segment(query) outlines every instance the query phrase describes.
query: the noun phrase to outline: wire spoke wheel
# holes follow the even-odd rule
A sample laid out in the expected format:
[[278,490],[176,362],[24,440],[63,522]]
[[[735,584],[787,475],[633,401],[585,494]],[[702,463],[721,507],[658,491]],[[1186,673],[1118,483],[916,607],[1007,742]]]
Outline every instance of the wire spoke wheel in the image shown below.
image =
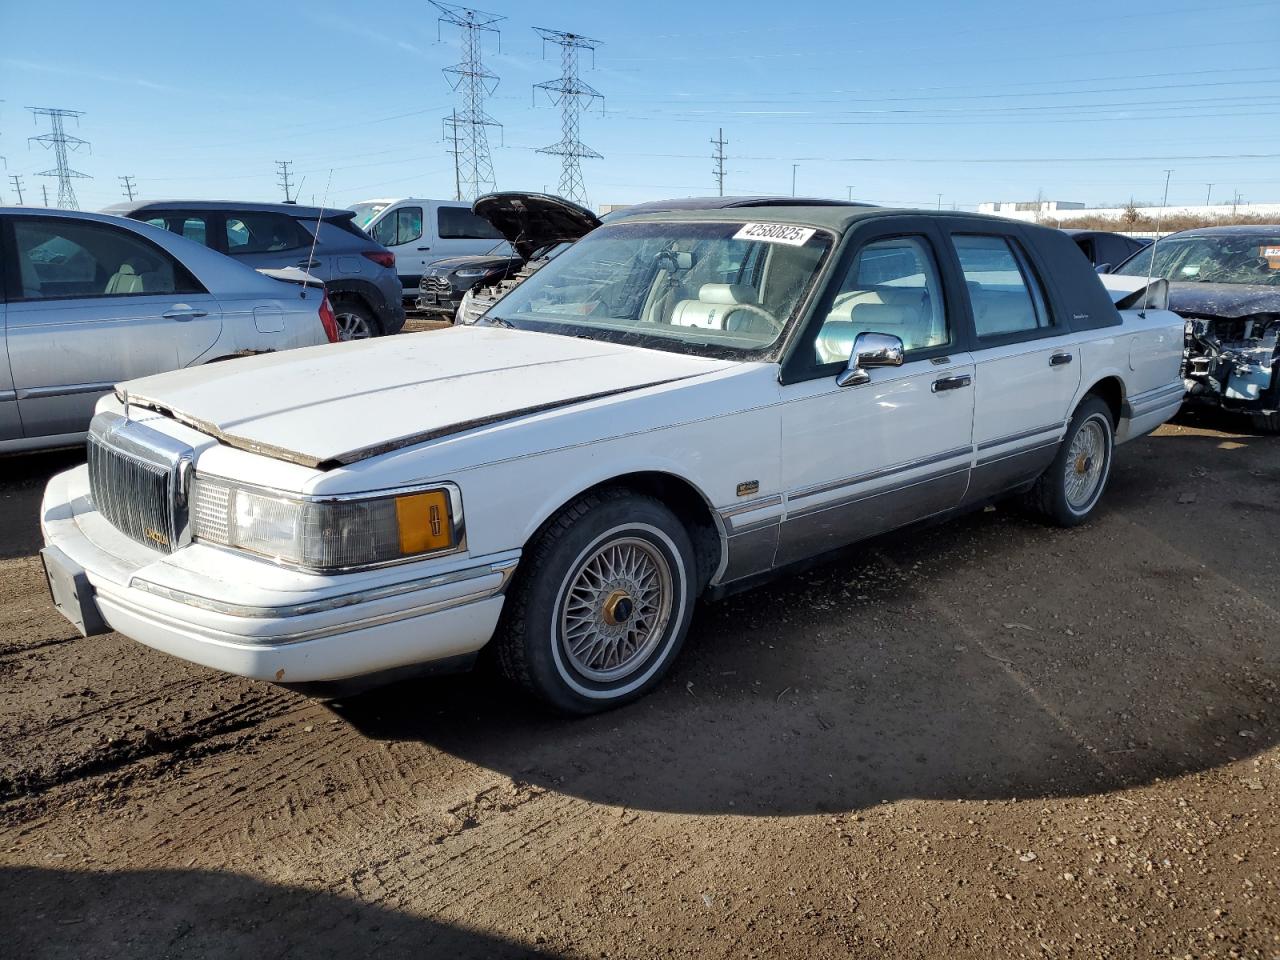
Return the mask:
[[373,333],[366,318],[355,312],[344,311],[340,308],[334,313],[340,341],[348,341],[372,338]]
[[606,684],[630,675],[648,660],[665,635],[672,608],[673,578],[669,560],[655,545],[639,537],[623,537],[600,544],[576,569],[562,595],[558,626],[564,651],[575,670],[590,680]]
[[1099,493],[1106,469],[1108,452],[1107,447],[1108,437],[1104,427],[1095,417],[1082,423],[1072,440],[1065,466],[1064,487],[1067,502],[1073,509],[1082,510],[1087,509]]

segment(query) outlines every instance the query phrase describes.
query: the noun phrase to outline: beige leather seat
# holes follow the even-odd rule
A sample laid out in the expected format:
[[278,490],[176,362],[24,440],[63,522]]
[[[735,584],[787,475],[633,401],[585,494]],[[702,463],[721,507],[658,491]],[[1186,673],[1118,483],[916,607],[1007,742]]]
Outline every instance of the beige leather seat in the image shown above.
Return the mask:
[[135,271],[133,266],[128,263],[122,263],[115,274],[108,281],[104,293],[109,294],[128,294],[144,292],[143,280]]
[[679,326],[721,330],[725,329],[725,318],[733,312],[732,307],[745,304],[756,305],[756,291],[749,285],[721,283],[708,283],[700,286],[697,300],[682,300],[675,305],[670,321],[672,325]]

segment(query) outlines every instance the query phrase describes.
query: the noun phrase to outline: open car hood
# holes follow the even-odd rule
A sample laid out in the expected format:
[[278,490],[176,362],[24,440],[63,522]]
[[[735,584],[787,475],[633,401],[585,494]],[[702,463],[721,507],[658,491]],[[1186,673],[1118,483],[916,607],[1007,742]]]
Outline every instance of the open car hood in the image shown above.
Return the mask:
[[516,252],[526,260],[539,248],[555,243],[575,241],[600,226],[601,221],[588,210],[560,197],[544,194],[520,192],[504,192],[484,195],[473,203],[474,213],[491,223],[508,241]]
[[126,405],[154,410],[238,448],[319,469],[329,469],[400,448],[545,411],[714,372],[732,363],[580,338],[497,328],[455,327],[444,330],[269,353],[150,376],[119,385],[115,392]]

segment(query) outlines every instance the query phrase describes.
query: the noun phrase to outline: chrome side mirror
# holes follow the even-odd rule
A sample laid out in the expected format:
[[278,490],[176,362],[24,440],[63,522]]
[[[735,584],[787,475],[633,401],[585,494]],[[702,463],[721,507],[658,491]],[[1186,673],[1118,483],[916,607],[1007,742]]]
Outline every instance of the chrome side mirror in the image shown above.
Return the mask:
[[868,369],[876,367],[901,366],[904,361],[904,346],[902,340],[897,336],[872,332],[864,332],[857,335],[847,366],[836,378],[837,386],[843,387],[864,384],[870,380]]

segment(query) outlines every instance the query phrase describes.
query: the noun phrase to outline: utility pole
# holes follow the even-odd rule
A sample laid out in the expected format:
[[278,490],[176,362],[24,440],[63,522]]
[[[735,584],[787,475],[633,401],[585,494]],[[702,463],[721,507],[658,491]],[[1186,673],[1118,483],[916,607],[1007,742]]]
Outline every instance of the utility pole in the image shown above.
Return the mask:
[[292,194],[291,169],[292,161],[276,161],[277,173],[277,182],[283,189],[285,203],[294,203],[294,197]]
[[719,128],[717,137],[711,140],[712,145],[716,148],[712,158],[715,163],[713,174],[717,181],[719,196],[724,196],[724,182],[725,172],[724,168],[725,156],[724,149],[727,144],[723,137],[723,129]]
[[43,206],[48,209],[49,206],[49,201],[47,188],[47,184],[41,184],[42,193],[43,201]]
[[23,201],[21,176],[17,174],[9,176],[18,198],[17,203],[19,205],[23,205],[24,201]]
[[942,199],[942,193],[937,193],[937,209],[941,211]]
[[36,174],[40,176],[56,177],[58,182],[58,209],[78,209],[78,203],[71,180],[90,176],[70,168],[67,155],[69,150],[74,151],[90,146],[88,141],[65,133],[64,120],[69,117],[77,119],[84,114],[80,111],[41,107],[29,107],[36,122],[40,116],[49,117],[51,128],[49,133],[29,138],[30,142],[37,142],[48,149],[52,149],[55,157],[55,168]]
[[135,197],[136,184],[134,176],[128,175],[118,177],[123,191],[129,201],[133,201]]
[[852,203],[852,195],[853,185],[849,185],[847,188],[847,195],[848,193],[847,200]]
[[1213,183],[1209,183],[1207,186],[1205,205],[1208,206],[1210,205],[1210,200],[1212,189],[1214,185]]
[[492,33],[500,38],[500,33],[493,25],[507,18],[500,15],[431,0],[433,6],[440,11],[438,26],[447,24],[458,27],[461,35],[462,60],[443,70],[452,89],[459,95],[461,109],[454,109],[444,121],[454,148],[456,192],[459,199],[474,200],[478,195],[494,190],[495,180],[488,136],[488,127],[502,128],[485,110],[485,99],[496,90],[499,78],[483,66],[482,42],[484,33]]
[[600,42],[574,33],[535,27],[545,46],[548,42],[561,47],[561,77],[534,85],[534,95],[539,90],[544,92],[551,103],[561,108],[562,137],[557,143],[541,148],[537,152],[562,157],[562,166],[559,190],[563,197],[585,206],[587,199],[580,163],[581,159],[603,159],[602,155],[585,145],[580,138],[580,114],[596,100],[600,100],[602,113],[604,108],[603,95],[579,78],[579,51],[590,50],[594,66],[594,51]]
[[796,176],[799,163],[792,163],[792,173],[791,196],[796,197]]

